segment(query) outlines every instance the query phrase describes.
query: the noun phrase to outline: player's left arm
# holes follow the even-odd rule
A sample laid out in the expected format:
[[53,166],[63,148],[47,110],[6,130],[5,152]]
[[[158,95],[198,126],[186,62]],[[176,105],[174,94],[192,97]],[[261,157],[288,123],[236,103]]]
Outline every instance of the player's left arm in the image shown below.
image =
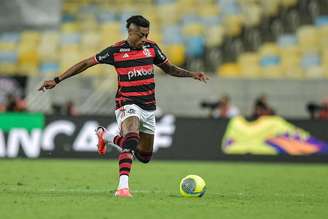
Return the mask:
[[168,61],[167,61],[157,66],[159,67],[166,73],[173,76],[178,77],[191,77],[196,80],[202,81],[206,83],[207,80],[209,80],[209,77],[203,72],[192,72],[185,69],[179,67],[173,64],[172,64]]

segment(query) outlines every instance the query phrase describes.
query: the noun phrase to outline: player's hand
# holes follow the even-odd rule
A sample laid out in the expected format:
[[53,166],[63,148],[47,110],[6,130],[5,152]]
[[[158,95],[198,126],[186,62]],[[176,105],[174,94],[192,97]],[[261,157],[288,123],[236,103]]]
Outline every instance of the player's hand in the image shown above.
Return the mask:
[[54,80],[47,80],[49,81],[44,81],[42,85],[38,90],[39,91],[45,92],[43,91],[54,88],[57,84]]
[[196,80],[203,81],[201,82],[207,83],[207,80],[209,80],[209,78],[205,73],[201,72],[196,72],[192,73],[192,78]]

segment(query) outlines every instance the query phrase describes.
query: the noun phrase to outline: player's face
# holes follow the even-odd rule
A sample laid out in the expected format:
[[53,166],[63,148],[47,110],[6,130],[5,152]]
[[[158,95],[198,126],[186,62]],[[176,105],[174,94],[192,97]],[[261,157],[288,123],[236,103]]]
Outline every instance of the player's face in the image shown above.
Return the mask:
[[132,24],[129,29],[129,40],[134,46],[134,47],[138,48],[142,48],[143,44],[144,45],[147,38],[149,34],[149,28],[143,27],[139,27]]

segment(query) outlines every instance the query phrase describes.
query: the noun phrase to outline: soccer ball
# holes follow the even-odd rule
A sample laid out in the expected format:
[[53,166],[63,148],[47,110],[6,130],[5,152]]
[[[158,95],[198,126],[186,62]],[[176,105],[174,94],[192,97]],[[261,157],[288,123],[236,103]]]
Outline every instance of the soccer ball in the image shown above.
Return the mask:
[[206,190],[206,184],[204,180],[199,176],[195,175],[188,175],[181,180],[180,185],[180,194],[185,197],[201,197],[205,194]]

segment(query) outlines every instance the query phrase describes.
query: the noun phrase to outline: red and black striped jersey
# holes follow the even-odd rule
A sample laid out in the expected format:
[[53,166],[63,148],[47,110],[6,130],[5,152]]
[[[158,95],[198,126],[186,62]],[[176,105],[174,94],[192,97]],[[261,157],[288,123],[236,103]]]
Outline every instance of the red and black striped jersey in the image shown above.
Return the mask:
[[129,46],[128,42],[125,40],[117,43],[103,50],[95,56],[95,61],[98,63],[113,65],[116,70],[118,78],[118,87],[115,100],[116,102],[116,109],[128,104],[135,104],[146,110],[156,110],[155,90],[154,69],[153,64],[160,65],[168,61],[167,57],[162,52],[156,43],[148,40],[144,45],[142,49],[135,49]]

